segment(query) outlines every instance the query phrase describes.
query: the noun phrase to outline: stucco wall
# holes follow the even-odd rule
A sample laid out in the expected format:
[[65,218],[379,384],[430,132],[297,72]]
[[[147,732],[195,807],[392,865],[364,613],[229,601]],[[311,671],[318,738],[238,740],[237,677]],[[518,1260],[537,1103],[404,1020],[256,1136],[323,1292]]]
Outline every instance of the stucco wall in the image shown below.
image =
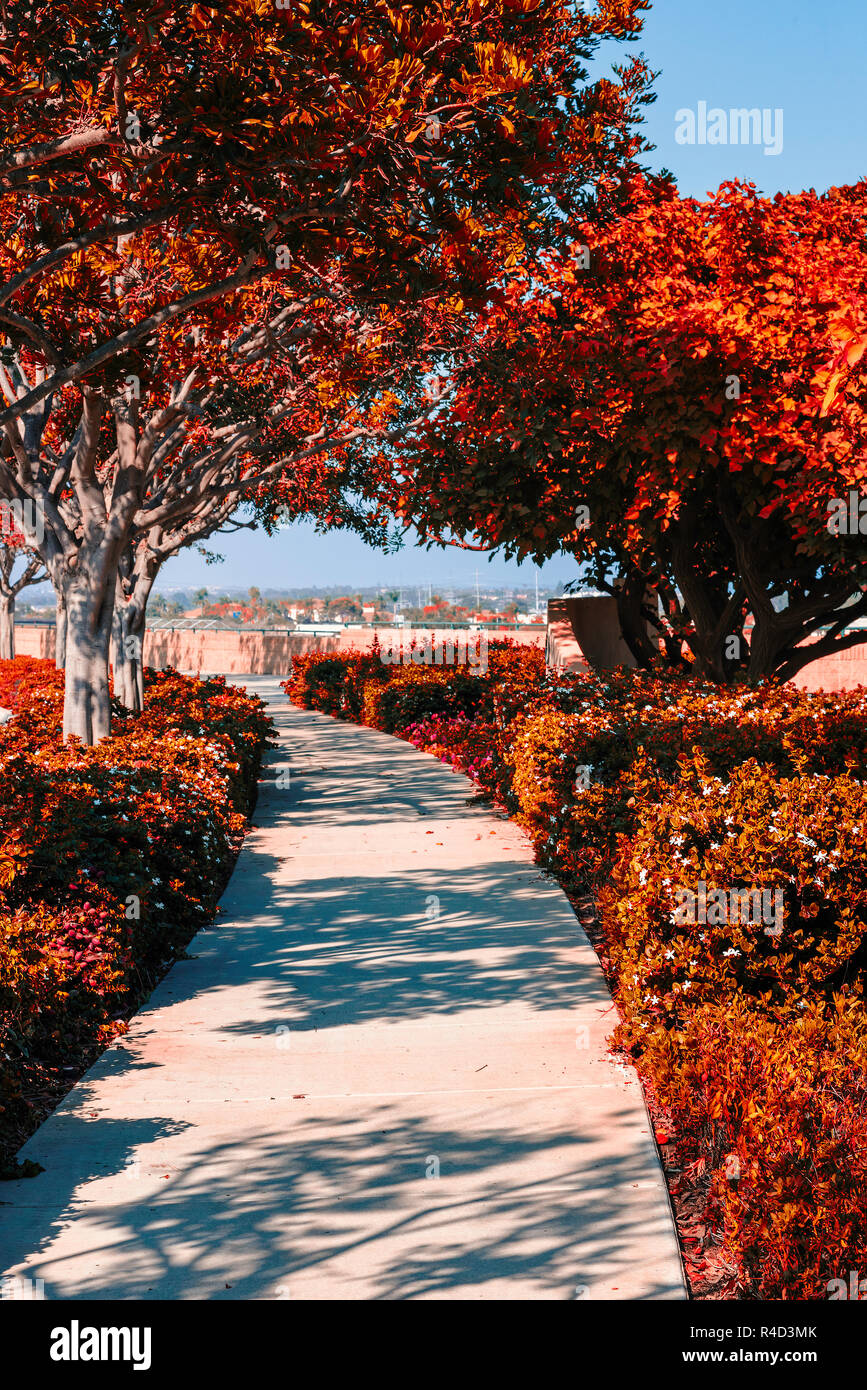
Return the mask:
[[546,647],[548,665],[558,669],[584,671],[592,669],[610,669],[620,666],[633,667],[637,664],[621,634],[616,599],[606,596],[586,596],[548,601],[548,635]]
[[289,674],[292,655],[314,650],[335,651],[339,649],[339,635],[318,636],[260,632],[245,633],[203,629],[173,631],[161,630],[146,632],[144,647],[144,664],[162,669],[169,666],[186,671],[218,671],[228,675],[238,673],[274,675]]
[[[237,632],[208,629],[150,630],[145,634],[144,663],[160,669],[170,666],[182,671],[195,671],[273,675],[288,675],[292,655],[313,651],[332,652],[372,647],[376,630],[368,628],[323,635],[270,632]],[[19,654],[48,658],[54,656],[54,628],[16,624],[16,650]],[[543,646],[545,634],[505,630],[487,632],[488,640],[505,636],[522,643]]]
[[794,678],[793,683],[804,689],[847,690],[862,685],[867,686],[867,643],[862,643],[836,655],[821,658],[807,666]]
[[[313,650],[340,651],[355,647],[366,649],[372,645],[375,629],[368,628],[326,635],[225,632],[206,629],[160,630],[146,633],[144,657],[147,664],[161,668],[172,666],[179,670],[272,675],[288,674],[292,654]],[[795,677],[794,683],[805,689],[848,689],[867,684],[867,645],[866,641],[836,656],[823,658],[811,664]],[[16,624],[15,639],[17,653],[51,659],[54,655],[54,628]],[[565,615],[557,615],[564,626],[562,634],[551,633],[553,643],[564,643],[558,653],[568,668],[572,660],[579,669],[588,669],[572,631],[567,636]],[[503,637],[531,645],[544,646],[545,635],[539,632],[519,631],[487,632],[488,638]]]
[[15,624],[15,650],[18,655],[25,655],[40,658],[54,658],[55,627],[40,627]]
[[[250,633],[207,630],[153,631],[145,634],[144,663],[159,668],[172,666],[180,670],[273,675],[288,674],[292,655],[312,651],[333,652],[371,648],[376,634],[373,628],[320,635],[256,632]],[[544,634],[499,633],[487,632],[488,639],[505,635],[540,646],[544,640]]]

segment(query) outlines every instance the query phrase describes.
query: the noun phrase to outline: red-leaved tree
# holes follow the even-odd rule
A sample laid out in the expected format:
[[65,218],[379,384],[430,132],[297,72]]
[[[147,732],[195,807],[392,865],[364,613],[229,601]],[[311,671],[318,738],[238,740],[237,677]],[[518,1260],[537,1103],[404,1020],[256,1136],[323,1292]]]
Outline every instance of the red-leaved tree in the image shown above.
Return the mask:
[[631,211],[607,224],[574,224],[571,252],[548,256],[544,269],[516,282],[476,317],[460,350],[443,359],[438,387],[449,399],[426,419],[421,409],[431,383],[421,379],[402,397],[399,414],[421,420],[397,448],[384,450],[378,463],[393,507],[429,537],[543,559],[565,550],[618,597],[624,635],[642,665],[665,656],[680,664],[684,648],[699,670],[716,678],[791,676],[811,660],[864,640],[852,623],[867,611],[867,257],[863,233],[867,183],[851,187],[762,199],[750,185],[726,184],[706,202],[680,198],[668,183],[638,187]]
[[[591,15],[558,0],[470,0],[408,8],[324,0],[277,9],[259,0],[231,0],[219,7],[156,3],[137,11],[86,0],[21,5],[12,0],[0,14],[0,314],[4,444],[0,462],[0,495],[35,502],[45,521],[40,549],[66,617],[66,731],[90,743],[108,733],[107,659],[119,565],[133,543],[144,499],[188,399],[179,380],[153,380],[149,362],[170,356],[197,327],[219,337],[250,329],[250,295],[266,291],[261,328],[277,324],[282,351],[302,349],[328,309],[335,326],[335,372],[348,323],[367,343],[380,316],[401,315],[405,346],[417,345],[422,369],[435,311],[450,319],[483,303],[493,282],[562,232],[562,212],[589,198],[616,199],[622,176],[641,148],[633,128],[649,81],[642,63],[630,64],[615,81],[588,82],[585,63],[602,38],[628,38],[638,30],[642,0],[606,0]],[[196,456],[190,479],[221,508],[232,482]]]

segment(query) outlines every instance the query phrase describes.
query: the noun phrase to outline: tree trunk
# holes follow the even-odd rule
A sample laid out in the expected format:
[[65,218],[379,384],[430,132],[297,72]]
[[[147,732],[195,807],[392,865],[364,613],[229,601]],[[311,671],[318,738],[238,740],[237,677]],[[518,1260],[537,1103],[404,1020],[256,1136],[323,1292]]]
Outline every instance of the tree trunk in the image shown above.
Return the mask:
[[656,604],[656,596],[649,586],[647,577],[634,567],[630,567],[622,576],[622,582],[615,585],[615,595],[622,636],[639,668],[650,669],[659,656],[659,647],[651,634],[647,613]]
[[14,628],[15,594],[7,595],[0,593],[0,660],[12,660],[15,655]]
[[130,659],[131,663],[134,707],[139,713],[143,708],[143,650],[146,616],[142,609],[134,618],[130,617],[127,624],[129,637],[133,639],[135,646],[133,655]]
[[138,713],[143,710],[143,665],[142,658],[145,624],[145,614],[132,604],[125,602],[119,591],[115,603],[112,630],[112,662],[115,698],[128,710]]
[[69,582],[64,594],[66,614],[66,648],[63,729],[64,740],[76,735],[84,744],[91,745],[98,743],[110,734],[109,651],[115,588],[113,578],[105,584],[101,597],[97,585],[87,582],[86,575]]
[[755,684],[773,675],[777,665],[777,655],[780,644],[778,636],[770,623],[756,619],[750,637],[748,680],[750,684]]
[[724,684],[727,679],[724,652],[725,633],[720,626],[719,600],[705,581],[697,558],[694,537],[698,532],[697,524],[689,518],[684,518],[678,527],[670,527],[670,540],[672,567],[677,586],[682,596],[685,612],[695,632],[685,637],[695,657],[694,670],[698,676]]
[[112,628],[110,644],[110,660],[113,696],[125,707],[129,708],[127,701],[128,688],[127,667],[124,645],[125,628],[123,611],[124,601],[118,584],[112,618]]
[[59,592],[56,596],[55,667],[60,670],[65,669],[66,653],[66,609],[64,599]]
[[[160,559],[148,550],[145,556],[136,556],[130,551],[122,555],[117,571],[112,646],[115,696],[126,709],[139,714],[143,708],[143,647],[145,635],[147,605],[154,581],[160,567]],[[139,568],[136,563],[136,558],[142,562]]]

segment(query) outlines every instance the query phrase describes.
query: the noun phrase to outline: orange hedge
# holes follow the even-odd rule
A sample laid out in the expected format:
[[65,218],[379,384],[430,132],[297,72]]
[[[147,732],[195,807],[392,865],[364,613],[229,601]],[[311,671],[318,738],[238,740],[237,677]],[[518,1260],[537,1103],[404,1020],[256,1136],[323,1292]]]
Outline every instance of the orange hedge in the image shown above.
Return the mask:
[[615,1041],[631,1051],[651,1098],[668,1117],[662,1137],[678,1185],[702,1178],[704,1238],[729,1269],[728,1296],[765,1299],[826,1298],[828,1282],[867,1265],[867,882],[867,690],[807,693],[788,686],[724,689],[680,676],[625,671],[546,677],[538,653],[500,657],[477,682],[474,702],[464,699],[464,673],[386,667],[362,693],[364,721],[400,735],[467,773],[519,819],[533,839],[539,859],[571,887],[598,893],[602,955],[622,1016]]
[[115,709],[114,735],[94,749],[61,742],[62,686],[51,663],[21,658],[0,664],[0,689],[17,713],[0,731],[0,1151],[14,1148],[36,1119],[29,1096],[52,1087],[69,1058],[89,1060],[199,926],[211,919],[244,826],[271,726],[260,701],[218,680],[197,681],[169,672],[147,672],[144,713],[135,718]]

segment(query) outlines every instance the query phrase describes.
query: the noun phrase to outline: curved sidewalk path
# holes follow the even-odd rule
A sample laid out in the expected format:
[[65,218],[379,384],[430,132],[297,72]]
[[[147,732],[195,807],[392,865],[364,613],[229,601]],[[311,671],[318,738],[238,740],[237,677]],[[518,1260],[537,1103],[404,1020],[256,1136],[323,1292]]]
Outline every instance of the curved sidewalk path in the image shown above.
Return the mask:
[[44,1279],[46,1297],[59,1299],[678,1299],[686,1296],[669,1204],[636,1075],[605,1054],[615,1014],[595,956],[562,891],[538,872],[524,836],[511,822],[475,804],[469,781],[400,740],[289,706],[274,680],[234,678],[271,699],[283,746],[269,756],[254,821],[226,894],[218,927],[200,933],[132,1022],[128,1035],[104,1054],[21,1151],[47,1170],[34,1179],[0,1184],[0,1270]]

